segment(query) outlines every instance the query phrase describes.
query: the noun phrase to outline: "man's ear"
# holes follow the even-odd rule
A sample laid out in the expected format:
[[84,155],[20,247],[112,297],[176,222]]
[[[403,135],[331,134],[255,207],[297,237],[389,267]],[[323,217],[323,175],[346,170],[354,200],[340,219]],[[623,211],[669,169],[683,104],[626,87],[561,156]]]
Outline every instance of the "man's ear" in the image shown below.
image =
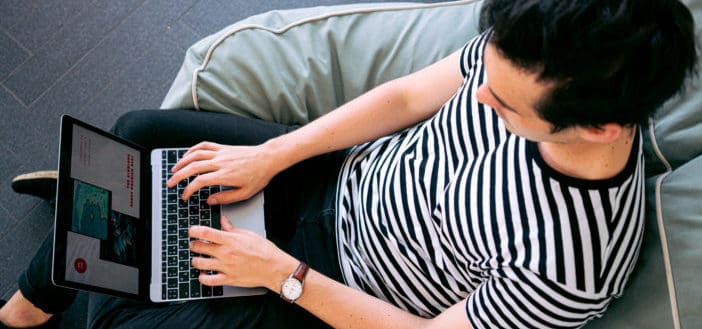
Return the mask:
[[583,127],[578,127],[581,138],[589,142],[595,143],[599,143],[608,144],[613,142],[617,140],[621,135],[624,129],[623,129],[622,125],[614,123],[608,123],[599,126]]

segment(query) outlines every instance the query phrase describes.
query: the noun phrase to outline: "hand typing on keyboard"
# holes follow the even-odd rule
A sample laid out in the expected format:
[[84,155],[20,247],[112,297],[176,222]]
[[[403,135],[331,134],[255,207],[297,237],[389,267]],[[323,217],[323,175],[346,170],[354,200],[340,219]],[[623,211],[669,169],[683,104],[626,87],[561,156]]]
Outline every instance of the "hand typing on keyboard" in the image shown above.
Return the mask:
[[198,278],[203,285],[210,286],[230,285],[244,287],[265,287],[273,291],[279,291],[282,280],[300,263],[296,259],[282,251],[267,239],[251,231],[234,227],[225,217],[221,217],[221,230],[200,226],[192,226],[189,231],[189,236],[195,240],[190,243],[191,251],[201,256],[193,257],[191,264],[202,272]]
[[[203,142],[189,149],[182,158],[172,169],[172,178],[168,180],[167,185],[170,189],[183,182],[187,182],[181,196],[182,200],[187,200],[197,191],[206,186],[220,185],[225,186],[230,186],[234,189],[219,192],[208,196],[206,200],[208,204],[225,204],[246,199],[263,189],[276,174],[284,168],[264,146],[230,146],[207,142]],[[187,181],[191,177],[195,177],[194,179]]]

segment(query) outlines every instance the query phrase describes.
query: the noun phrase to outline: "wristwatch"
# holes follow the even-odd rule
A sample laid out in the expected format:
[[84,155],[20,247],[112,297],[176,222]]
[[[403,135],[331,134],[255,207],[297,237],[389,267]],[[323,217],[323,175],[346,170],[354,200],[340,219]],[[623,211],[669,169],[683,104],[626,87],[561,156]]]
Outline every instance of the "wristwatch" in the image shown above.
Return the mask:
[[283,281],[280,295],[282,299],[290,303],[294,303],[302,294],[305,277],[307,273],[309,268],[307,264],[302,261],[297,268],[287,279]]

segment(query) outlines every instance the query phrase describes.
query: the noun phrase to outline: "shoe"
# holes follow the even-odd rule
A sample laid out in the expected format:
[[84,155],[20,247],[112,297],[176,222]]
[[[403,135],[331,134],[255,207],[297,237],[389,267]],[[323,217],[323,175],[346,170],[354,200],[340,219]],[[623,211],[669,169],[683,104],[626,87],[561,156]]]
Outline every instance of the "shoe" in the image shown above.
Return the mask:
[[[0,299],[0,308],[1,308],[5,305],[7,301],[5,300]],[[4,329],[9,328],[8,326],[1,322],[0,323],[0,329]]]
[[11,185],[13,190],[17,193],[30,195],[42,198],[43,199],[49,201],[55,200],[58,172],[54,170],[50,171],[37,171],[20,175],[13,178]]
[[[60,328],[61,316],[61,314],[57,314],[53,316],[46,322],[38,326],[30,327],[28,328],[50,329],[56,329]],[[8,326],[1,322],[0,323],[0,329],[8,329],[13,328]],[[0,308],[1,308],[6,304],[6,300],[4,300],[0,299]]]

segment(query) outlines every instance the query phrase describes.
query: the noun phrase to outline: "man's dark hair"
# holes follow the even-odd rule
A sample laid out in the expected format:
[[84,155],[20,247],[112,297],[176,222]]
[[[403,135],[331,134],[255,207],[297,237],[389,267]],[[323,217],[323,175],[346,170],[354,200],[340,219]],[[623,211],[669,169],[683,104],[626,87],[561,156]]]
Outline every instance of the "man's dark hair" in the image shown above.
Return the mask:
[[556,82],[555,89],[536,106],[543,119],[553,124],[554,132],[572,126],[598,126],[612,122],[624,125],[643,124],[669,98],[683,88],[687,76],[696,73],[697,52],[694,33],[694,21],[686,5],[674,0],[486,0],[481,15],[481,29],[492,28],[493,33],[490,41],[500,53],[518,67],[532,73],[539,73],[539,80]]

